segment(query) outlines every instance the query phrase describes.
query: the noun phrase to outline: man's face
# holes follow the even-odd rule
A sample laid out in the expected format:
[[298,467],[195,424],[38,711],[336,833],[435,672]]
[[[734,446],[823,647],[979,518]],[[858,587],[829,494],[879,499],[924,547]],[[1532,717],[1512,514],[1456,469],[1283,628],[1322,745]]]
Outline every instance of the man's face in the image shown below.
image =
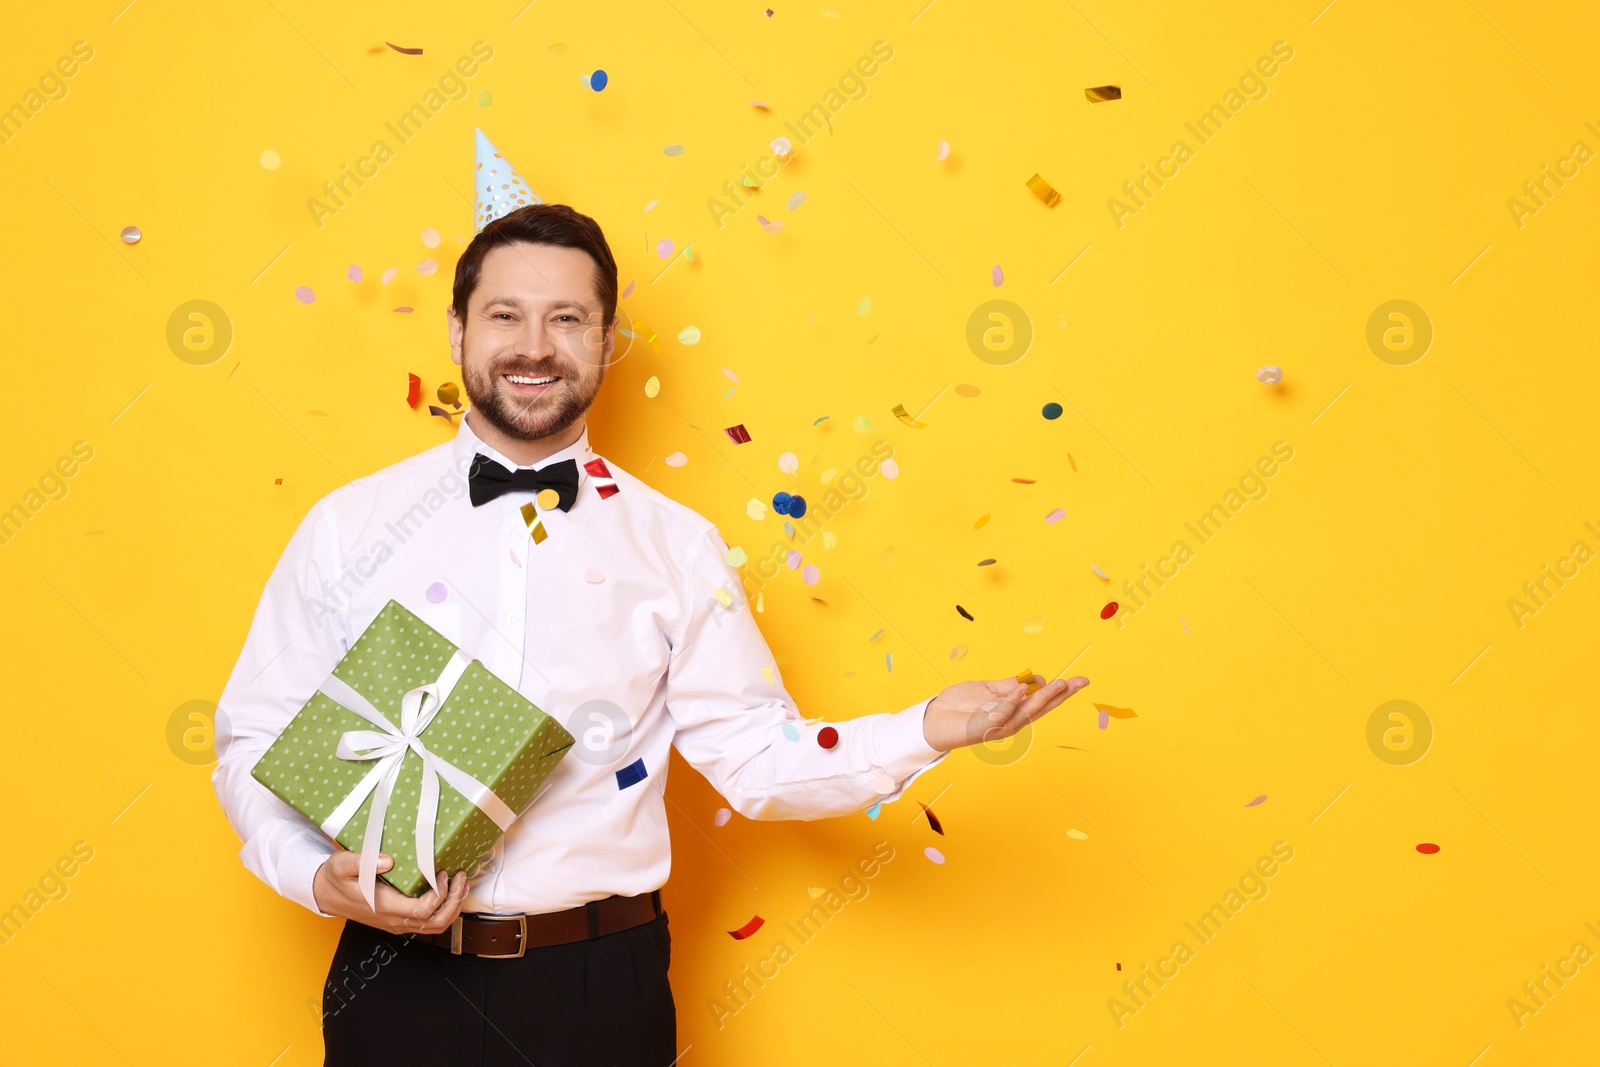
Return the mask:
[[596,266],[587,253],[574,248],[518,242],[494,248],[485,256],[464,322],[450,310],[450,337],[454,361],[462,366],[463,384],[474,409],[495,428],[510,437],[533,441],[561,434],[581,418],[594,400],[615,345],[617,323],[602,327],[603,310],[595,286]]

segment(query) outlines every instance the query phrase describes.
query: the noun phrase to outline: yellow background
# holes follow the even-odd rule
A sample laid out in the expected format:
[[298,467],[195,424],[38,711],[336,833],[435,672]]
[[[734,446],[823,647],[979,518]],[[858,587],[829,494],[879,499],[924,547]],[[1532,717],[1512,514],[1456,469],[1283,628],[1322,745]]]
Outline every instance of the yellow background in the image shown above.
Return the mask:
[[[1577,1063],[1593,1057],[1600,965],[1589,964],[1519,1029],[1505,1003],[1581,939],[1599,951],[1592,671],[1600,582],[1591,562],[1519,629],[1506,602],[1581,539],[1600,549],[1591,315],[1598,176],[1587,166],[1519,229],[1505,203],[1600,121],[1589,14],[1575,4],[1318,2],[1182,10],[1170,5],[833,2],[837,11],[755,2],[163,5],[114,1],[13,10],[0,63],[0,103],[18,100],[79,39],[95,54],[0,153],[7,235],[0,290],[8,356],[0,508],[19,502],[79,439],[96,454],[0,553],[6,681],[0,908],[19,902],[76,840],[95,855],[0,953],[10,1056],[83,1063],[320,1063],[314,1008],[338,928],[275,896],[244,870],[207,776],[168,747],[174,709],[221,693],[268,572],[306,508],[331,489],[441,441],[449,430],[403,403],[407,373],[451,380],[442,309],[470,218],[472,128],[480,125],[547,200],[572,203],[604,224],[633,293],[623,307],[663,337],[615,366],[590,423],[596,449],[716,521],[729,542],[765,555],[781,521],[748,519],[745,501],[796,486],[776,457],[800,455],[799,491],[820,500],[822,474],[889,440],[902,472],[841,512],[815,588],[786,568],[766,588],[760,621],[803,712],[833,718],[901,708],[958,679],[1071,668],[1094,685],[1042,723],[1022,758],[956,753],[877,819],[713,827],[718,798],[680,762],[672,775],[674,979],[685,1063]],[[707,1002],[878,839],[897,850],[871,887],[719,1030]],[[704,204],[881,39],[896,55],[750,206],[717,228]],[[1098,611],[1280,439],[1295,458],[1134,617],[1102,622]],[[495,56],[339,213],[315,227],[305,204],[481,38]],[[170,312],[192,298],[216,301],[234,323],[232,351],[208,367],[181,363],[164,340]],[[1036,341],[1013,366],[980,363],[964,342],[968,314],[995,297],[1027,309]],[[1393,298],[1424,307],[1436,338],[1419,363],[1391,367],[1366,346],[1368,315]],[[1392,698],[1419,704],[1436,731],[1425,759],[1397,768],[1367,749],[1367,717]],[[1281,39],[1295,57],[1203,148],[1183,130]],[[1209,946],[1184,931],[1280,839],[1296,853]],[[1119,230],[1105,202],[1182,137],[1196,156]],[[1120,1029],[1106,1001],[1181,938],[1197,955]],[[1023,185],[1037,171],[1063,194],[1048,210]],[[1098,731],[1091,698],[1138,712]],[[1122,84],[1122,101],[1089,106],[1083,88]],[[757,912],[770,926],[746,942],[726,936]],[[662,272],[659,239],[696,248]],[[933,797],[947,837],[912,817]],[[893,404],[924,412],[925,430],[894,421]],[[719,430],[739,421],[754,441],[734,448]],[[1279,389],[1252,376],[1268,362],[1285,368]],[[579,83],[595,67],[612,77],[599,95]]]

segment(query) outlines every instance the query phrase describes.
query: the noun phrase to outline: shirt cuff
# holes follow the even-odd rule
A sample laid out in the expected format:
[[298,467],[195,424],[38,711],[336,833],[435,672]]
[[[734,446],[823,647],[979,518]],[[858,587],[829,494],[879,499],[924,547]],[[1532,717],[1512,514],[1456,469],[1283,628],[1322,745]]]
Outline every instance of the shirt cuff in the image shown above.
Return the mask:
[[302,905],[320,917],[335,918],[333,914],[322,911],[317,905],[314,892],[314,883],[317,872],[333,851],[331,847],[328,851],[297,850],[284,857],[278,872],[280,894]]
[[895,791],[880,798],[880,802],[888,802],[898,798],[913,779],[945,758],[949,753],[932,748],[927,742],[923,730],[923,719],[932,697],[902,711],[889,715],[886,724],[877,737],[877,763],[897,784]]

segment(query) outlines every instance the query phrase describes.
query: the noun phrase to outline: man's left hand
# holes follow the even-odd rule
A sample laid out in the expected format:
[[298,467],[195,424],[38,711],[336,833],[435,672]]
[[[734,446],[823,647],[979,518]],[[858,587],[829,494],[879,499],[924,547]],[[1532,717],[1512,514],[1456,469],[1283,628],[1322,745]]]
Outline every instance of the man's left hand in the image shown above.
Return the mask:
[[995,681],[968,681],[949,686],[930,702],[923,719],[923,734],[930,747],[943,751],[1009,737],[1089,684],[1089,680],[1081,676],[1046,683],[1037,673],[1032,679],[1042,687],[1029,696],[1028,686],[1013,677]]

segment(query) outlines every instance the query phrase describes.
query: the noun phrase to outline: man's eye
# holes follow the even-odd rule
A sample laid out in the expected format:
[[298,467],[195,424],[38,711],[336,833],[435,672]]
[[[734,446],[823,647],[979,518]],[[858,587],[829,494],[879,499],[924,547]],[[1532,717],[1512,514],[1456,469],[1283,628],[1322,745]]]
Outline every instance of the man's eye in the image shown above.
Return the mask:
[[509,313],[502,312],[500,313],[496,313],[493,317],[497,319],[504,318],[509,320],[513,317]]

